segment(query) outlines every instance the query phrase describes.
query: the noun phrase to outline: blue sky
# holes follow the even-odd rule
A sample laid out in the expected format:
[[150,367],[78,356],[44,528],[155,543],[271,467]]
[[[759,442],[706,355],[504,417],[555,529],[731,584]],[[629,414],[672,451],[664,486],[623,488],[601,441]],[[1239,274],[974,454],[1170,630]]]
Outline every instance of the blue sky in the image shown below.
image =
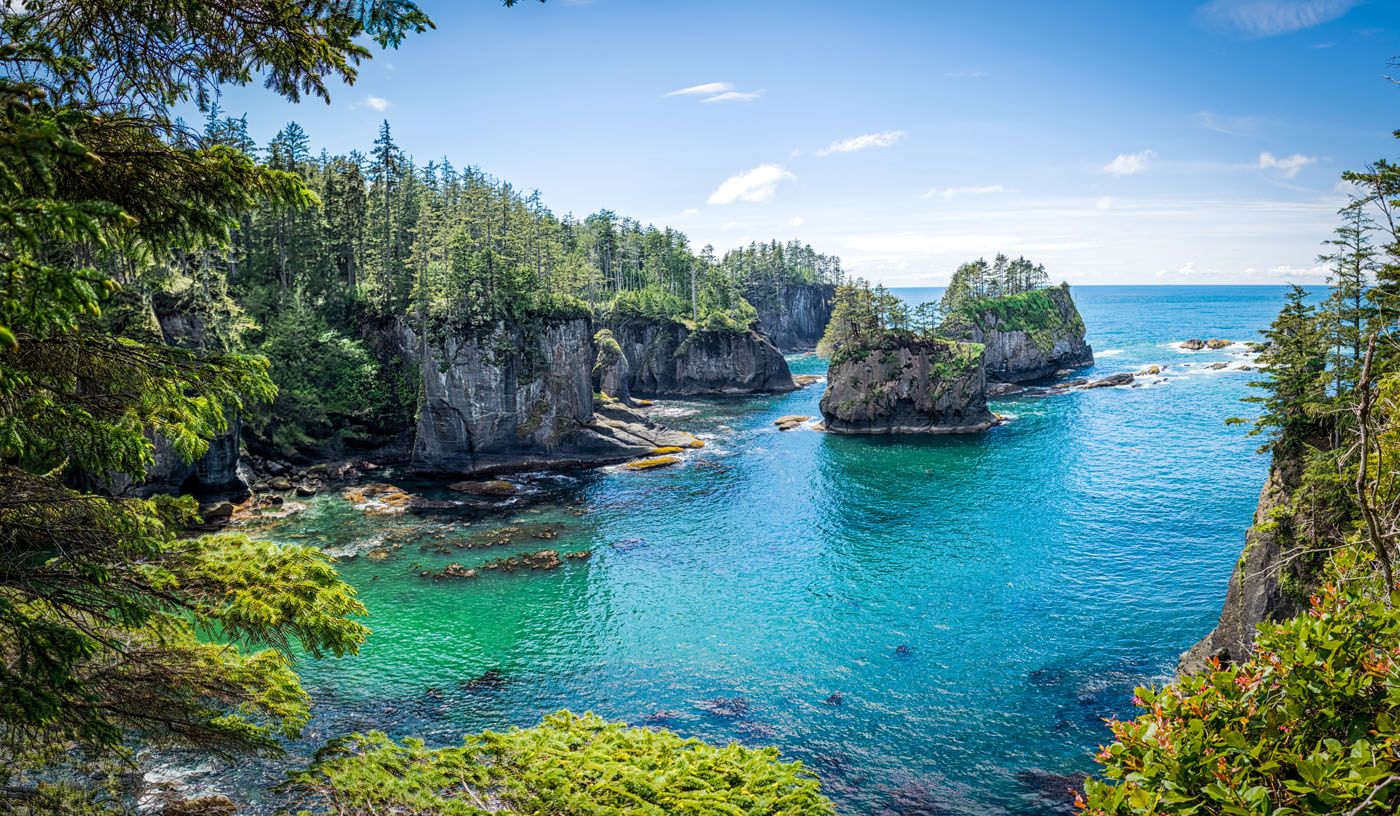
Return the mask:
[[1339,173],[1396,153],[1400,87],[1387,81],[1389,59],[1400,56],[1400,0],[1213,0],[1209,2],[909,2],[558,0],[506,9],[491,0],[419,0],[438,28],[366,63],[355,87],[335,89],[333,105],[284,103],[257,86],[226,90],[224,108],[249,114],[252,134],[263,142],[291,118],[303,123],[317,148],[367,150],[382,119],[389,118],[397,141],[420,162],[443,155],[541,193],[553,210],[581,215],[603,208],[682,231],[721,250],[757,239],[798,238],[841,256],[850,270],[893,285],[942,284],[960,260],[1001,251],[1033,256],[1070,283],[1265,283],[1321,280],[1315,258],[1345,200]]

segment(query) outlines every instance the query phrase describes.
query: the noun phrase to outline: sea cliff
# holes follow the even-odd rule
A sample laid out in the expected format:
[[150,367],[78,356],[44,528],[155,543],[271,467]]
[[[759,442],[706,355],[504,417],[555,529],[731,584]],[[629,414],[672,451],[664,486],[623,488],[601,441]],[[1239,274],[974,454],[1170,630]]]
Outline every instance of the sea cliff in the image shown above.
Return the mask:
[[1215,628],[1180,657],[1178,670],[1185,675],[1206,670],[1212,657],[1227,665],[1240,662],[1247,658],[1253,646],[1258,625],[1267,621],[1283,621],[1306,610],[1310,584],[1316,577],[1319,559],[1294,539],[1294,532],[1304,519],[1296,519],[1290,503],[1301,477],[1300,467],[1288,458],[1276,456],[1259,499],[1252,526],[1246,533],[1245,546],[1230,578],[1222,610]]
[[591,319],[581,317],[565,319],[545,319],[517,324],[501,323],[488,332],[449,337],[439,345],[419,337],[408,327],[401,328],[404,353],[419,353],[422,390],[411,458],[414,467],[422,471],[448,473],[488,473],[532,467],[570,467],[618,462],[647,454],[656,447],[692,445],[692,435],[669,431],[620,404],[595,399],[592,378],[598,359]]
[[753,329],[707,328],[692,329],[675,320],[629,317],[611,321],[608,327],[626,360],[626,384],[630,396],[676,396],[721,395],[784,392],[796,389],[785,358],[768,338]]
[[828,283],[790,283],[782,286],[774,293],[746,291],[744,296],[754,304],[758,314],[760,331],[767,336],[776,347],[785,352],[813,350],[822,337],[832,313],[836,286]]
[[828,373],[828,384],[819,405],[827,431],[840,434],[953,433],[981,432],[995,425],[998,419],[987,409],[983,350],[980,345],[939,339],[919,339],[888,336],[872,347],[844,348],[833,357]]

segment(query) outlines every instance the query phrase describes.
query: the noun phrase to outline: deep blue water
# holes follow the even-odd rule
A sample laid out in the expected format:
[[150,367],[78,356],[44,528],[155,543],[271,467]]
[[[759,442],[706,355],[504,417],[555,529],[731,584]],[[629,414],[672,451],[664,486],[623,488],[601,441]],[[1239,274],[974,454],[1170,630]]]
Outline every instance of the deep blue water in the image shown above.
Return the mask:
[[[709,441],[676,468],[644,473],[606,471],[535,480],[540,502],[481,517],[368,517],[337,499],[322,499],[270,535],[350,550],[402,544],[387,560],[347,559],[342,567],[370,609],[374,634],[359,657],[303,664],[303,673],[323,707],[311,737],[371,726],[448,744],[470,730],[530,724],[564,706],[718,741],[770,744],[813,767],[844,813],[1044,813],[1064,810],[1070,776],[1093,772],[1092,752],[1108,738],[1102,717],[1131,714],[1131,688],[1168,679],[1179,654],[1212,627],[1267,468],[1253,441],[1223,421],[1242,412],[1250,372],[1205,369],[1212,362],[1246,363],[1242,348],[1185,353],[1173,345],[1192,336],[1254,340],[1281,304],[1284,287],[1081,287],[1074,290],[1098,359],[1091,375],[1168,365],[1161,384],[994,402],[1012,421],[978,438],[844,438],[803,430],[779,434],[769,423],[784,413],[816,414],[821,385],[789,395],[663,404],[663,419]],[[487,574],[473,581],[428,581],[419,570],[545,548],[593,551],[592,557],[544,574]],[[513,535],[518,543],[486,551],[455,548],[468,538]],[[794,371],[823,372],[821,360],[793,357]],[[548,528],[560,538],[537,541],[530,534]],[[899,290],[917,302],[931,290]]]

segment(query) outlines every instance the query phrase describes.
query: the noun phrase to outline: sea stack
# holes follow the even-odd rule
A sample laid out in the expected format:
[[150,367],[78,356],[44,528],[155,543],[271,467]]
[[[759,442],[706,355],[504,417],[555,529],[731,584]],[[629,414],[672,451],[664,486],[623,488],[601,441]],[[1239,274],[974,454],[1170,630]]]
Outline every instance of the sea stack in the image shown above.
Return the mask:
[[978,299],[966,309],[951,313],[945,317],[942,331],[955,339],[984,344],[987,379],[999,382],[1026,382],[1052,377],[1056,371],[1093,365],[1093,349],[1085,340],[1085,325],[1071,296],[1068,283],[999,297]]
[[919,338],[890,335],[870,346],[843,349],[834,354],[828,373],[828,385],[819,405],[827,431],[839,434],[935,434],[983,432],[999,421],[987,408],[984,351],[982,345],[935,338]]

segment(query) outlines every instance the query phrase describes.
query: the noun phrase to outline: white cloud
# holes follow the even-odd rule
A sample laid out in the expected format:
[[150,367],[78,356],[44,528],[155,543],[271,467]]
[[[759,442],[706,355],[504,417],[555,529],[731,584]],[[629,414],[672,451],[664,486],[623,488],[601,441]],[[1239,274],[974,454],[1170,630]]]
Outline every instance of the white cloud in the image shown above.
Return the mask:
[[939,188],[933,188],[919,196],[924,199],[939,197],[950,199],[960,195],[977,195],[996,194],[1005,192],[1006,188],[1002,184]]
[[732,90],[733,84],[725,82],[710,82],[674,90],[661,96],[665,98],[687,95],[712,95]]
[[708,204],[729,204],[737,201],[752,202],[762,202],[772,199],[776,192],[776,186],[780,181],[795,180],[795,176],[780,165],[770,164],[762,164],[750,170],[730,177],[717,187],[707,200]]
[[1212,28],[1234,32],[1248,38],[1262,38],[1304,30],[1340,18],[1352,8],[1361,4],[1361,0],[1211,0],[1197,9],[1196,18]]
[[800,227],[806,220],[800,216],[794,216],[786,222],[789,227]]
[[846,153],[875,148],[886,148],[893,145],[908,135],[906,131],[900,130],[895,130],[866,134],[835,141],[826,148],[817,152],[817,156],[827,156],[837,153]]
[[1238,117],[1225,117],[1219,116],[1209,111],[1202,111],[1193,115],[1198,124],[1205,129],[1224,134],[1235,135],[1255,129],[1258,123],[1257,118],[1244,116]]
[[674,90],[662,95],[662,99],[680,96],[703,96],[702,103],[710,103],[734,101],[753,101],[757,99],[763,94],[763,90],[747,92],[734,90],[734,84],[727,82],[709,82]]
[[681,212],[681,217],[689,217],[695,215],[699,213],[699,208],[687,208]]
[[1096,201],[1095,208],[1100,211],[1108,211],[1114,206],[1114,199],[1110,196],[1103,196]]
[[1103,168],[1104,172],[1120,176],[1135,175],[1145,171],[1149,162],[1156,154],[1151,150],[1145,150],[1138,153],[1130,154],[1119,154]]
[[732,101],[741,101],[745,102],[757,100],[765,91],[760,90],[752,92],[728,91],[711,96],[702,100],[702,103],[710,103]]
[[388,110],[391,105],[390,101],[382,97],[371,95],[364,100],[365,105],[377,112],[384,112]]
[[1281,158],[1275,157],[1271,152],[1263,152],[1259,155],[1258,166],[1260,170],[1276,169],[1284,178],[1291,178],[1296,177],[1299,171],[1305,166],[1316,163],[1318,157],[1295,154]]
[[987,72],[980,70],[965,70],[963,71],[953,71],[945,72],[944,76],[951,78],[982,78],[988,76]]

